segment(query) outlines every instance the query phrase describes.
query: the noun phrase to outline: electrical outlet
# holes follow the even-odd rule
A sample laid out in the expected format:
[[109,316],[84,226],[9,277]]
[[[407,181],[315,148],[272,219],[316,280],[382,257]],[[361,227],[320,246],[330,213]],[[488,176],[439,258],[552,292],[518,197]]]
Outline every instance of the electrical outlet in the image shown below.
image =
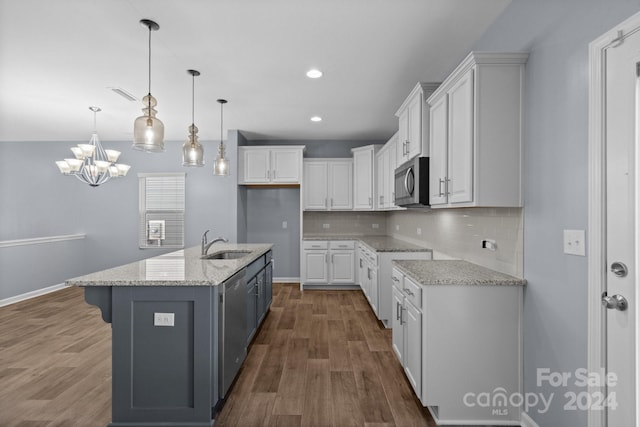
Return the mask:
[[375,229],[379,229],[379,224],[374,224],[376,223],[372,224],[372,228]]
[[497,247],[496,241],[491,239],[483,239],[482,242],[482,247],[483,249],[487,249],[491,251],[496,251]]
[[287,221],[283,221],[282,223],[282,227],[283,229],[287,229],[288,225]]
[[417,229],[417,235],[421,235],[422,234],[422,230],[419,226]]
[[330,224],[322,224],[323,229],[328,229],[330,228]]
[[585,243],[585,230],[563,230],[564,244],[564,253],[573,255],[582,256],[586,256]]
[[401,230],[400,229],[400,225],[398,224],[396,224],[395,229],[397,231]]
[[154,326],[167,326],[171,327],[175,326],[175,313],[163,313],[155,312],[154,315]]

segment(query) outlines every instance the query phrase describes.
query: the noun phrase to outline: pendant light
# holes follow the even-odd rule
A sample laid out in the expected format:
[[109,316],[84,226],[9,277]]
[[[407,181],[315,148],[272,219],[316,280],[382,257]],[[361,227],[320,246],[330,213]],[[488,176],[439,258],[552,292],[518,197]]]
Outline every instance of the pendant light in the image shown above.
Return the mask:
[[96,121],[96,114],[101,111],[101,108],[94,106],[88,107],[94,113],[94,129],[88,144],[79,144],[75,147],[70,147],[75,158],[67,158],[61,161],[56,161],[57,166],[62,174],[75,176],[76,178],[92,187],[96,187],[106,182],[111,178],[121,177],[125,177],[131,166],[123,164],[116,163],[120,155],[119,151],[109,149],[105,150],[101,144],[97,134]]
[[204,164],[203,149],[202,145],[198,143],[198,134],[197,136],[198,129],[195,125],[194,116],[195,93],[194,89],[195,85],[195,77],[200,75],[199,71],[190,69],[186,72],[192,76],[192,123],[189,127],[189,134],[188,139],[184,144],[182,148],[183,152],[183,166],[188,167],[202,167]]
[[134,125],[134,138],[133,149],[149,152],[164,152],[164,125],[156,116],[157,112],[155,108],[157,104],[156,100],[151,94],[151,32],[159,30],[159,25],[154,21],[143,18],[140,22],[143,26],[147,27],[149,31],[149,57],[148,74],[149,92],[142,100],[144,107],[142,110],[144,114],[136,119]]
[[218,99],[217,102],[221,104],[220,139],[220,143],[217,157],[214,163],[214,175],[219,176],[226,176],[230,175],[230,171],[229,160],[225,156],[225,149],[223,141],[223,105],[228,101],[224,99]]

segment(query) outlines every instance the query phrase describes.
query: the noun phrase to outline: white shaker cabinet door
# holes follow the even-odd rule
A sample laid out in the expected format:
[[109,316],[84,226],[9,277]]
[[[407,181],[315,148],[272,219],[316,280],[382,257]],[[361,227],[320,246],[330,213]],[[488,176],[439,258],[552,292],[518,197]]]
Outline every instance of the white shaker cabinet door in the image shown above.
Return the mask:
[[305,283],[328,283],[327,269],[328,251],[318,250],[304,251],[305,273]]
[[354,209],[359,210],[371,210],[374,208],[373,199],[374,196],[373,191],[374,186],[373,179],[373,150],[361,150],[354,152]]
[[406,148],[407,156],[406,155],[407,160],[421,154],[422,148],[422,96],[418,93],[410,102],[407,109],[408,113],[408,144]]
[[417,396],[421,396],[422,376],[422,313],[418,310],[409,302],[405,302],[405,309],[403,319],[406,333],[405,352],[405,359],[404,364],[405,368],[405,372]]
[[471,69],[450,89],[448,98],[449,108],[448,149],[448,176],[450,181],[448,183],[449,203],[473,202],[473,139],[474,123],[473,114],[474,110],[473,77],[473,69]]
[[306,210],[324,210],[328,209],[328,187],[327,182],[328,178],[327,174],[328,170],[326,162],[309,162],[304,164],[304,199],[303,208]]
[[330,162],[328,167],[329,181],[329,205],[330,209],[339,210],[351,210],[353,207],[353,172],[352,163],[348,162],[338,162],[334,163]]
[[431,106],[430,111],[430,156],[429,187],[430,205],[447,204],[447,199],[446,189],[447,183],[447,135],[448,131],[447,108],[447,97],[445,93],[440,99]]
[[331,265],[330,270],[330,279],[331,283],[355,283],[355,255],[354,251],[331,251],[330,258]]
[[271,181],[275,183],[300,183],[300,178],[301,150],[274,149],[271,154],[273,169],[271,173]]
[[243,157],[244,165],[244,171],[243,182],[252,183],[268,183],[270,180],[270,151],[265,149],[246,149]]
[[404,297],[401,291],[393,285],[392,288],[392,301],[393,307],[391,323],[392,329],[392,346],[393,350],[401,364],[404,365],[404,327],[400,317],[403,310]]

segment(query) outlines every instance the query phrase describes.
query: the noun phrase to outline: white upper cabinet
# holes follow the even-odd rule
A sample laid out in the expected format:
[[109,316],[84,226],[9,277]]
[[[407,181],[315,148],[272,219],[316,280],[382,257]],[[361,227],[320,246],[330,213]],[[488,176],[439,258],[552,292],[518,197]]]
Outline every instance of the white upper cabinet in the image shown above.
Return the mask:
[[354,166],[354,210],[374,210],[375,206],[374,200],[375,194],[375,182],[374,178],[375,168],[375,155],[379,148],[376,144],[352,149]]
[[467,57],[428,99],[430,122],[429,140],[430,162],[430,203],[432,207],[519,207],[523,206],[522,189],[522,130],[524,70],[528,55],[524,53],[477,53],[471,52]]
[[239,184],[263,185],[284,184],[300,184],[302,173],[302,161],[304,146],[242,146],[238,148],[239,158]]
[[398,138],[398,134],[396,132],[376,155],[376,196],[375,201],[377,210],[383,210],[400,209],[394,203],[395,193],[394,188],[395,184],[396,154],[396,146]]
[[411,92],[396,113],[399,123],[398,138],[396,152],[396,157],[397,165],[401,164],[416,156],[428,156],[429,115],[428,111],[428,107],[425,101],[438,87],[440,83],[418,83]]
[[303,210],[352,210],[353,206],[353,163],[351,159],[310,159],[304,161],[303,202]]

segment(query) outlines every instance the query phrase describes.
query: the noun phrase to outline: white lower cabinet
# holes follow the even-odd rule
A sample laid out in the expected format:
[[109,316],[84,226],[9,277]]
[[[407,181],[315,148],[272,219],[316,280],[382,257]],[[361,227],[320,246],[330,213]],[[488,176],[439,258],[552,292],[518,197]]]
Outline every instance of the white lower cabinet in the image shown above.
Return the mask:
[[417,292],[411,289],[419,286],[411,282],[395,269],[392,273],[393,284],[392,288],[394,315],[392,322],[392,343],[393,349],[402,365],[406,375],[416,394],[420,397],[422,389],[422,326],[423,314],[411,301],[411,296],[415,297]]
[[[422,405],[427,407],[438,425],[518,425],[521,418],[521,407],[513,405],[508,398],[522,392],[522,318],[523,286],[463,285],[419,285],[395,266],[392,271],[392,348]],[[490,404],[478,404],[483,396],[490,396]],[[506,395],[506,400],[499,398]]]
[[363,243],[359,243],[357,264],[359,273],[358,276],[358,282],[364,294],[377,317],[387,328],[391,327],[391,323],[394,315],[392,300],[392,280],[391,276],[393,260],[427,260],[431,259],[431,251],[402,251],[398,252],[390,251],[382,251],[378,252]]
[[309,241],[303,241],[302,250],[302,285],[354,285],[356,281],[355,266],[355,241],[329,241],[311,240]]

